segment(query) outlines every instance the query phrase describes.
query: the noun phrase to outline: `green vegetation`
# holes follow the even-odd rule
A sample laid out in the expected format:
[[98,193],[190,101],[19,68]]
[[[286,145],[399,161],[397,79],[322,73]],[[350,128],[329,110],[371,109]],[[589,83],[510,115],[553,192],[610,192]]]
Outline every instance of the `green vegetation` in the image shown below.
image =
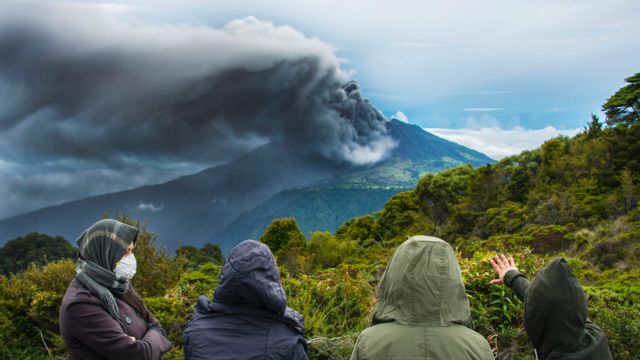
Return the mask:
[[602,107],[607,116],[607,123],[610,125],[614,125],[620,123],[631,124],[640,120],[640,73],[636,73],[636,74],[624,80],[629,84],[619,90],[611,97],[607,101]]
[[223,264],[224,260],[220,247],[216,244],[207,243],[200,249],[193,246],[181,246],[176,251],[176,255],[179,257],[184,257],[187,261],[189,265],[188,269],[193,270],[198,267],[207,263],[211,263],[221,265]]
[[410,186],[384,186],[364,184],[348,184],[337,187],[315,187],[283,191],[249,212],[245,213],[219,233],[214,234],[214,238],[223,241],[222,246],[228,251],[237,243],[246,239],[258,239],[273,220],[277,218],[294,217],[304,234],[321,229],[333,231],[339,227],[343,221],[360,215],[364,212],[378,210],[391,197],[399,192],[409,190]]
[[[305,237],[293,218],[275,219],[260,239],[272,248],[277,258],[290,305],[305,315],[311,359],[347,359],[357,335],[366,326],[374,300],[375,288],[390,256],[398,245],[412,235],[425,234],[441,237],[456,247],[471,306],[475,328],[488,339],[498,359],[533,359],[532,352],[523,328],[523,305],[507,288],[488,284],[495,275],[486,260],[497,252],[512,253],[521,271],[531,277],[553,258],[563,255],[574,269],[589,296],[589,314],[607,334],[615,359],[639,359],[640,342],[640,121],[609,121],[606,127],[594,115],[582,133],[572,138],[560,137],[548,141],[540,147],[477,169],[465,166],[423,176],[413,190],[399,193],[389,199],[381,211],[349,220],[340,226],[334,235],[317,231]],[[0,275],[0,343],[0,358],[44,358],[50,355],[64,356],[65,350],[56,328],[58,306],[68,283],[74,275],[72,260],[60,260],[32,266],[24,271],[7,276]],[[157,250],[154,236],[144,224],[136,224],[143,229],[136,251],[140,269],[133,284],[167,329],[175,347],[165,358],[181,359],[181,332],[190,316],[195,299],[202,293],[210,296],[216,284],[222,258],[214,246],[180,248],[174,257]]]
[[44,234],[34,232],[7,242],[0,250],[0,274],[8,275],[11,273],[16,273],[27,269],[31,264],[42,265],[46,263],[60,259],[72,258],[77,250],[69,244],[67,240],[58,236],[54,237]]

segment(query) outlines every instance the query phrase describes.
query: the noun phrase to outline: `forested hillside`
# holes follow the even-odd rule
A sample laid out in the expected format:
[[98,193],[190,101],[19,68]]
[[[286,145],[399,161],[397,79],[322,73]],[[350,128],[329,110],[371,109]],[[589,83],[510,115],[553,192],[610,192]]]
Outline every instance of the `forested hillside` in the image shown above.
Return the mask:
[[[291,150],[284,141],[274,141],[254,149],[232,161],[163,183],[81,199],[5,219],[0,219],[0,246],[12,238],[34,231],[62,236],[71,240],[105,213],[126,213],[136,218],[148,220],[157,232],[159,244],[173,251],[183,244],[202,245],[208,242],[218,243],[225,254],[245,238],[258,236],[274,218],[295,215],[303,228],[333,232],[343,222],[353,217],[380,209],[388,198],[399,192],[413,187],[421,175],[455,167],[462,164],[483,165],[495,161],[482,154],[431,134],[417,126],[390,119],[383,124],[397,146],[389,151],[388,157],[374,164],[355,165],[325,158],[313,152]],[[330,214],[309,208],[342,208]]]
[[[478,168],[463,166],[422,177],[415,189],[392,196],[380,212],[346,221],[334,234],[318,232],[303,234],[292,218],[275,219],[259,239],[270,246],[277,258],[290,305],[305,315],[311,359],[347,359],[358,333],[366,326],[374,300],[376,284],[395,248],[411,235],[424,234],[441,237],[456,247],[471,305],[475,329],[485,336],[499,359],[534,359],[523,326],[523,305],[507,288],[488,284],[494,276],[487,259],[495,253],[512,253],[521,271],[531,277],[553,258],[563,256],[574,269],[589,297],[589,315],[606,332],[615,359],[639,359],[640,349],[640,122],[638,75],[628,79],[629,85],[610,98],[604,107],[608,117],[605,125],[594,116],[586,121],[585,130],[574,138],[559,137],[548,141],[539,148]],[[72,260],[60,260],[6,277],[0,275],[0,326],[1,358],[44,358],[49,355],[64,356],[64,348],[57,332],[58,308],[63,294],[75,271]],[[220,254],[211,248],[182,248],[175,257],[156,251],[153,234],[145,229],[136,252],[140,268],[133,283],[166,328],[175,347],[165,358],[181,359],[181,334],[199,294],[211,295],[220,269]],[[628,105],[629,90],[636,100]]]

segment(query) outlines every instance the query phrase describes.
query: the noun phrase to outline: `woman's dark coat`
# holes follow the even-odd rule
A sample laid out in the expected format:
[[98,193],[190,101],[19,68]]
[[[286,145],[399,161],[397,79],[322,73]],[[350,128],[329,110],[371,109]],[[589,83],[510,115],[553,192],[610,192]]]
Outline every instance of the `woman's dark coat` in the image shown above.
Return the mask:
[[209,300],[206,296],[200,296],[195,307],[193,316],[184,332],[184,359],[229,360],[236,359],[251,360],[255,359],[284,360],[307,360],[306,343],[303,337],[304,327],[302,316],[287,307],[287,300],[279,278],[275,261],[268,247],[255,241],[247,240],[235,247],[225,262],[220,277],[220,282],[214,293],[214,301]]
[[[116,301],[120,311],[120,321],[114,320],[106,310],[102,301],[95,296],[75,278],[71,283],[64,297],[61,308],[60,321],[60,328],[70,359],[107,359],[122,360],[126,359],[155,360],[160,359],[161,354],[170,349],[171,343],[153,328],[147,331],[147,324],[139,314],[130,306],[116,296]],[[136,337],[136,341],[132,340],[130,336]]]

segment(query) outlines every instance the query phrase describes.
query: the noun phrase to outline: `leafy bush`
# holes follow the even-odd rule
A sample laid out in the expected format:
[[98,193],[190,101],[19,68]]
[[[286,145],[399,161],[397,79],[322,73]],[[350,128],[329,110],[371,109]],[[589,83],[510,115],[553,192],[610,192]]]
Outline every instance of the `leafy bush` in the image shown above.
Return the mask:
[[316,336],[333,337],[344,334],[357,333],[366,327],[368,316],[373,304],[374,294],[373,279],[368,271],[348,266],[342,266],[338,268],[320,271],[312,276],[304,275],[297,277],[283,277],[283,282],[290,306],[305,316],[305,323],[307,331],[307,337],[311,338]]
[[640,349],[640,321],[640,297],[624,297],[605,291],[600,291],[591,294],[589,306],[589,317],[600,327],[601,327],[607,336],[612,354],[614,359],[637,359],[638,353],[638,349]]
[[36,358],[45,354],[56,355],[63,355],[65,351],[58,329],[59,308],[67,288],[75,274],[75,262],[68,260],[61,260],[49,264],[41,268],[33,265],[25,271],[7,278],[0,278],[0,334],[4,346],[0,348],[0,354],[9,358],[10,354]]
[[25,270],[32,264],[41,265],[55,260],[71,258],[74,256],[77,250],[69,244],[68,240],[58,236],[54,237],[44,234],[35,232],[9,241],[0,249],[0,273],[7,275]]

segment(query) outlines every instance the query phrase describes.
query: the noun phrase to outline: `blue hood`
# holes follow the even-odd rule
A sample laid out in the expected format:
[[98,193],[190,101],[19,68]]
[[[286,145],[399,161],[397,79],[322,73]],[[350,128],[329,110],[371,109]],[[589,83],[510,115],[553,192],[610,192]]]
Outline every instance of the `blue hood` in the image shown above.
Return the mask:
[[224,264],[221,272],[218,285],[214,293],[214,301],[224,304],[245,307],[253,307],[264,308],[278,315],[284,315],[287,305],[287,299],[278,274],[277,267],[273,254],[267,246],[254,240],[246,240],[234,247]]
[[216,313],[251,315],[271,318],[283,323],[300,334],[304,333],[304,317],[287,306],[287,299],[277,270],[277,266],[273,255],[267,246],[254,240],[247,240],[234,247],[224,263],[220,276],[218,285],[214,292],[214,302],[201,295],[196,304],[195,313],[201,315]]

